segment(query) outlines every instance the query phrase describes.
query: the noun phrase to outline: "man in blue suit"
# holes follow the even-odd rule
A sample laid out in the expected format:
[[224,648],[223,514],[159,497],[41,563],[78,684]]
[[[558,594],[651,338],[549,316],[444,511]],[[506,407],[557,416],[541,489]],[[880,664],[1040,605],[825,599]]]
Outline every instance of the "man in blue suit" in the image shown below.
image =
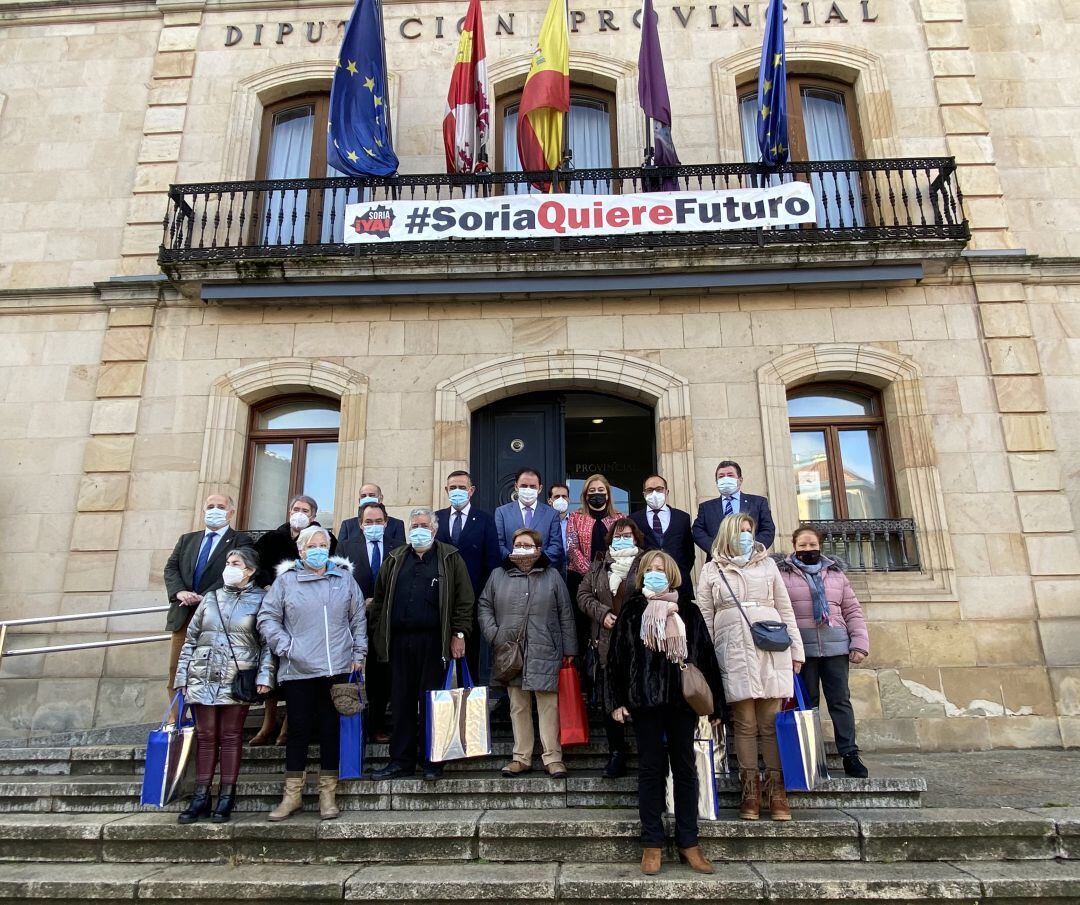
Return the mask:
[[692,529],[694,542],[710,557],[712,545],[724,516],[738,512],[746,513],[756,521],[756,540],[768,548],[773,544],[775,528],[767,498],[741,492],[743,478],[741,466],[733,460],[723,460],[717,467],[715,474],[720,497],[700,504]]
[[[445,488],[451,506],[437,511],[438,529],[435,540],[454,545],[465,563],[477,601],[491,573],[502,562],[494,518],[491,514],[472,506],[471,501],[475,488],[467,470],[453,471],[447,478]],[[480,631],[474,611],[474,627],[466,642],[466,657],[477,681],[486,685],[490,668],[490,653]]]
[[559,515],[552,507],[540,500],[540,493],[543,487],[541,474],[533,468],[523,468],[517,473],[515,480],[516,500],[498,507],[494,513],[500,551],[503,558],[509,556],[512,548],[512,538],[515,531],[524,526],[538,532],[543,541],[543,551],[555,569],[559,569],[564,561],[564,555]]
[[[383,493],[378,485],[371,483],[365,483],[360,487],[358,506],[358,516],[342,520],[338,534],[338,544],[343,543],[351,537],[363,538],[363,532],[359,516],[365,506],[372,503],[384,504]],[[384,539],[383,548],[387,554],[405,543],[405,532],[403,520],[392,517],[387,517]]]
[[659,475],[651,475],[644,481],[643,494],[647,504],[647,509],[633,512],[630,517],[640,528],[643,536],[645,550],[661,550],[672,556],[680,570],[681,584],[678,590],[680,600],[693,600],[694,594],[691,573],[696,560],[689,513],[668,506],[669,489],[665,478]]

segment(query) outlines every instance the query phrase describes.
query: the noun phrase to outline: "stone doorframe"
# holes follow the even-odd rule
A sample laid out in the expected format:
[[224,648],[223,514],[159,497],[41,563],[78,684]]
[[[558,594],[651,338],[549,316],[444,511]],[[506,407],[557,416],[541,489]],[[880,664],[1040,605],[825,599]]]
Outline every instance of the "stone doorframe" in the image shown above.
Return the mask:
[[920,574],[902,573],[870,576],[877,600],[900,595],[904,599],[955,600],[955,570],[932,432],[919,365],[912,359],[869,344],[823,343],[785,353],[759,368],[758,375],[768,493],[780,540],[791,533],[799,522],[791,469],[791,442],[787,406],[787,390],[809,382],[830,381],[862,383],[880,390],[884,408],[886,431],[901,515],[915,519],[922,568]]
[[355,488],[359,486],[364,457],[368,385],[367,377],[353,370],[328,361],[287,358],[260,361],[234,369],[221,377],[211,386],[195,510],[196,529],[201,527],[201,502],[212,492],[227,493],[239,502],[251,406],[273,397],[297,393],[313,393],[340,401],[340,418],[334,513],[347,513],[355,500]]
[[457,468],[469,468],[471,412],[509,396],[540,391],[566,389],[602,392],[654,407],[656,428],[657,466],[672,488],[671,505],[690,511],[696,499],[690,407],[689,381],[667,368],[640,358],[612,351],[576,350],[572,351],[525,353],[499,358],[465,370],[441,382],[436,389],[433,483],[433,506],[442,505],[442,492],[446,475]]

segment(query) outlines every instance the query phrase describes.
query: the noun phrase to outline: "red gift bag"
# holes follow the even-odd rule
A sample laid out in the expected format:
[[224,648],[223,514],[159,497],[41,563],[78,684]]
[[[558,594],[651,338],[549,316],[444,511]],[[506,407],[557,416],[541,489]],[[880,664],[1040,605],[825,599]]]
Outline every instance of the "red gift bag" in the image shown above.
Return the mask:
[[578,672],[571,658],[567,657],[563,661],[558,680],[558,710],[560,726],[560,745],[567,746],[589,744],[589,728],[587,711]]

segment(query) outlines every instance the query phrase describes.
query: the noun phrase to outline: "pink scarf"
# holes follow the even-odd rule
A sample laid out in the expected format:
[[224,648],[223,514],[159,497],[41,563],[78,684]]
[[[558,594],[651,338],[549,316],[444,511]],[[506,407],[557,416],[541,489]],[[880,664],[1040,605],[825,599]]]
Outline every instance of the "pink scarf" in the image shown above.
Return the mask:
[[642,616],[640,636],[645,648],[664,653],[670,662],[683,662],[687,655],[687,644],[685,624],[678,614],[677,593],[673,591],[656,594],[643,587],[643,594],[649,602]]

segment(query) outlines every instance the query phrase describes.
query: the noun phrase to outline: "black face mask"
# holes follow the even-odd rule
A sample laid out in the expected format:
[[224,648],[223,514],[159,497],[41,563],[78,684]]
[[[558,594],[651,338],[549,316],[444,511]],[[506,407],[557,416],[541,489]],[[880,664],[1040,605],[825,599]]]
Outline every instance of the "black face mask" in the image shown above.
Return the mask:
[[600,493],[595,493],[587,495],[587,501],[590,508],[599,509],[606,507],[608,498],[606,494]]
[[821,558],[821,550],[803,550],[795,552],[795,558],[804,564],[812,566],[818,564]]

